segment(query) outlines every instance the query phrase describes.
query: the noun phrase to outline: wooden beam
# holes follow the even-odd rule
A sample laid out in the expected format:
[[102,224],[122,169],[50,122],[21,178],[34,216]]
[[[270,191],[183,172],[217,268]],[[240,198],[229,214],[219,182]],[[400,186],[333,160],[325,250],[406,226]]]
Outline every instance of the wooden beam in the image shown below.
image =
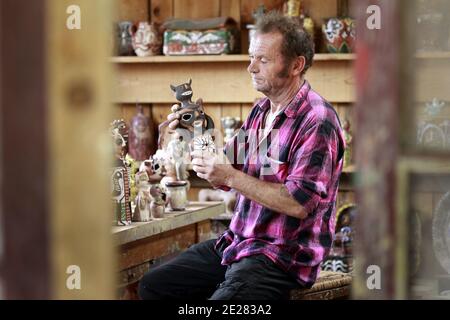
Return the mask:
[[[384,27],[380,30],[370,30],[366,28],[366,8],[373,2],[369,0],[356,1],[358,15],[357,21],[358,31],[358,57],[356,63],[356,78],[357,100],[355,111],[359,143],[355,144],[356,162],[360,172],[356,194],[359,214],[356,223],[357,234],[354,242],[356,260],[353,296],[358,299],[389,299],[398,298],[401,290],[396,283],[397,270],[396,257],[396,224],[403,223],[396,220],[396,170],[399,139],[398,125],[400,112],[399,103],[401,99],[400,93],[401,37],[401,1],[397,0],[379,2]],[[368,267],[373,265],[378,266],[381,272],[381,289],[372,291],[367,285],[368,276],[372,275],[367,273]]]
[[[52,299],[111,299],[115,297],[115,270],[114,249],[111,233],[113,214],[109,192],[108,170],[112,165],[111,141],[107,133],[113,108],[110,102],[109,81],[113,77],[110,64],[106,61],[109,54],[108,40],[112,30],[112,2],[108,0],[78,0],[77,4],[81,9],[81,30],[70,30],[65,28],[67,16],[66,8],[74,2],[70,0],[46,0],[46,7],[48,11],[47,40],[49,96],[49,110],[48,137],[50,145],[48,165],[51,169],[50,174],[49,188],[51,216],[52,282]],[[81,274],[81,290],[71,290],[65,285],[68,277],[67,268],[72,265],[79,266]]]
[[[1,266],[1,280],[3,287],[3,299],[48,299],[50,295],[49,229],[48,202],[48,147],[46,134],[48,111],[46,105],[45,58],[45,1],[5,0],[0,2],[0,8],[1,67],[0,134],[0,161],[1,197],[0,217],[2,257]],[[24,38],[27,41],[17,41]]]

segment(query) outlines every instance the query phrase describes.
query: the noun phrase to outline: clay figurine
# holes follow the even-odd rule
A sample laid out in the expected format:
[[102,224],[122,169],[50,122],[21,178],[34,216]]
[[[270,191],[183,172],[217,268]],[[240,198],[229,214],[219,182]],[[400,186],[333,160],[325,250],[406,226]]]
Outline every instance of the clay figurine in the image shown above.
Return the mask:
[[120,56],[130,56],[134,54],[132,43],[132,31],[133,23],[130,21],[122,21],[117,24],[117,54]]
[[114,153],[114,166],[112,169],[110,179],[111,193],[111,197],[114,203],[115,216],[114,220],[117,225],[126,225],[131,223],[131,210],[130,187],[130,178],[129,169],[124,160],[124,158],[126,143],[117,126],[113,122],[110,127],[110,133],[113,139]]
[[149,118],[146,117],[143,113],[143,109],[141,105],[138,105],[138,114],[132,118],[130,127],[129,132],[129,153],[132,158],[138,161],[142,161],[148,159],[150,155],[154,152],[153,147],[154,138],[152,132],[152,124]]
[[[172,107],[172,112],[180,114],[179,129],[183,129],[189,132],[190,136],[194,135],[196,137],[200,136],[214,129],[214,122],[211,117],[204,113],[202,99],[198,99],[195,103],[192,100],[193,92],[191,87],[192,81],[190,78],[189,82],[177,86],[171,85],[169,86],[174,93],[176,98],[180,103]],[[159,136],[158,149],[164,149],[164,141],[166,137],[165,129],[170,122],[168,120],[159,125]],[[189,144],[192,142],[187,140],[188,135],[184,135],[185,141]]]
[[188,144],[183,140],[183,136],[175,133],[172,140],[168,143],[167,151],[171,165],[175,167],[176,176],[179,181],[186,179],[186,164],[189,160],[189,151]]
[[137,195],[136,198],[136,207],[133,216],[133,221],[140,222],[145,222],[151,220],[151,201],[152,199],[150,195],[150,185],[148,182],[148,177],[146,172],[139,172],[136,176]]
[[151,213],[152,217],[156,219],[159,218],[163,218],[165,211],[166,198],[166,194],[162,191],[159,185],[152,185],[150,189],[150,195],[152,196],[152,200],[150,206]]
[[178,112],[181,116],[180,122],[180,126],[192,131],[194,127],[202,127],[207,130],[214,128],[214,123],[211,117],[205,114],[203,108],[203,102],[200,97],[194,104],[192,101],[193,92],[191,86],[192,82],[191,78],[188,83],[180,84],[182,85],[176,86],[170,85],[171,90],[174,92],[176,98],[181,104],[174,107],[172,109],[173,112]]
[[158,29],[154,23],[150,24],[146,21],[142,21],[132,28],[132,42],[133,48],[137,56],[142,57],[152,56],[157,55],[161,53],[162,45],[162,36],[159,32]]

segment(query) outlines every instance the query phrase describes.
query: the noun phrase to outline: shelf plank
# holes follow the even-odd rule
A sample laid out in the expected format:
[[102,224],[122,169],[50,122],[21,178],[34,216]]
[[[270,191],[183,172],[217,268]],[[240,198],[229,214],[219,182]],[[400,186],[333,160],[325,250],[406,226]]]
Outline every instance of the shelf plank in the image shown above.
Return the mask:
[[185,211],[171,211],[167,208],[164,218],[156,219],[146,222],[134,222],[128,226],[115,226],[112,228],[112,232],[116,245],[123,245],[125,244],[169,231],[206,220],[225,212],[225,207],[223,202],[212,201],[210,202],[190,202]]
[[[146,57],[128,56],[119,56],[110,58],[110,62],[117,63],[171,63],[190,62],[194,63],[207,62],[249,62],[249,56],[245,54],[236,54],[234,55],[230,54],[228,55],[202,55],[180,56],[164,56],[162,55]],[[314,61],[354,60],[357,56],[354,54],[315,54]]]
[[[243,103],[253,104],[256,99],[263,97],[261,93],[254,90],[247,68],[249,59],[247,55],[223,55],[219,56],[190,56],[174,57],[158,56],[145,58],[129,57],[110,58],[115,62],[121,62],[115,64],[117,71],[112,90],[114,103],[168,103],[174,103],[173,94],[168,84],[180,84],[192,79],[195,94],[194,99],[201,97],[205,103]],[[354,91],[355,83],[353,69],[353,55],[317,55],[315,63],[305,76],[311,84],[312,88],[332,103],[350,103],[355,101],[355,95]]]

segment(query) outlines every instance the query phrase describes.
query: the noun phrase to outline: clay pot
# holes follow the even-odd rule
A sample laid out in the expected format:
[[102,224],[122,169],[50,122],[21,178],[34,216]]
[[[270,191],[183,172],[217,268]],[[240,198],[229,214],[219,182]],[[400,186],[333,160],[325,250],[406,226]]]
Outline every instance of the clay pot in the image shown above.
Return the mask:
[[324,38],[324,42],[327,50],[330,53],[351,53],[354,51],[356,40],[356,31],[355,20],[351,18],[347,17],[340,18],[336,17],[326,19],[325,23],[322,26],[322,30]]
[[142,57],[152,56],[161,54],[162,44],[162,37],[155,24],[150,24],[145,21],[140,22],[132,28],[132,45],[135,52],[137,56]]
[[141,161],[147,160],[155,151],[154,125],[151,118],[147,117],[143,114],[142,106],[138,106],[138,112],[136,116],[132,118],[129,131],[129,146],[128,150],[129,154],[134,160]]
[[169,203],[171,210],[176,211],[181,211],[185,210],[188,204],[187,193],[187,181],[174,181],[172,182],[167,182],[165,185],[168,193],[168,197]]
[[134,55],[134,50],[132,44],[132,33],[133,23],[130,21],[122,21],[117,24],[117,36],[116,40],[117,46],[117,54],[120,56],[129,56]]

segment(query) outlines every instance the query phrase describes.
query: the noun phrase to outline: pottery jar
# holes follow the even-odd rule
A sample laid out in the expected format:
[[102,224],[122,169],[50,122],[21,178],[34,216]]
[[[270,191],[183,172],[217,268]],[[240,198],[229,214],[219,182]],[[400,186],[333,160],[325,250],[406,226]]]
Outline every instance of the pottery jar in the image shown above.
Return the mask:
[[187,181],[174,181],[172,182],[167,182],[165,186],[168,193],[169,204],[171,209],[174,211],[180,211],[185,210],[188,203],[187,196]]

